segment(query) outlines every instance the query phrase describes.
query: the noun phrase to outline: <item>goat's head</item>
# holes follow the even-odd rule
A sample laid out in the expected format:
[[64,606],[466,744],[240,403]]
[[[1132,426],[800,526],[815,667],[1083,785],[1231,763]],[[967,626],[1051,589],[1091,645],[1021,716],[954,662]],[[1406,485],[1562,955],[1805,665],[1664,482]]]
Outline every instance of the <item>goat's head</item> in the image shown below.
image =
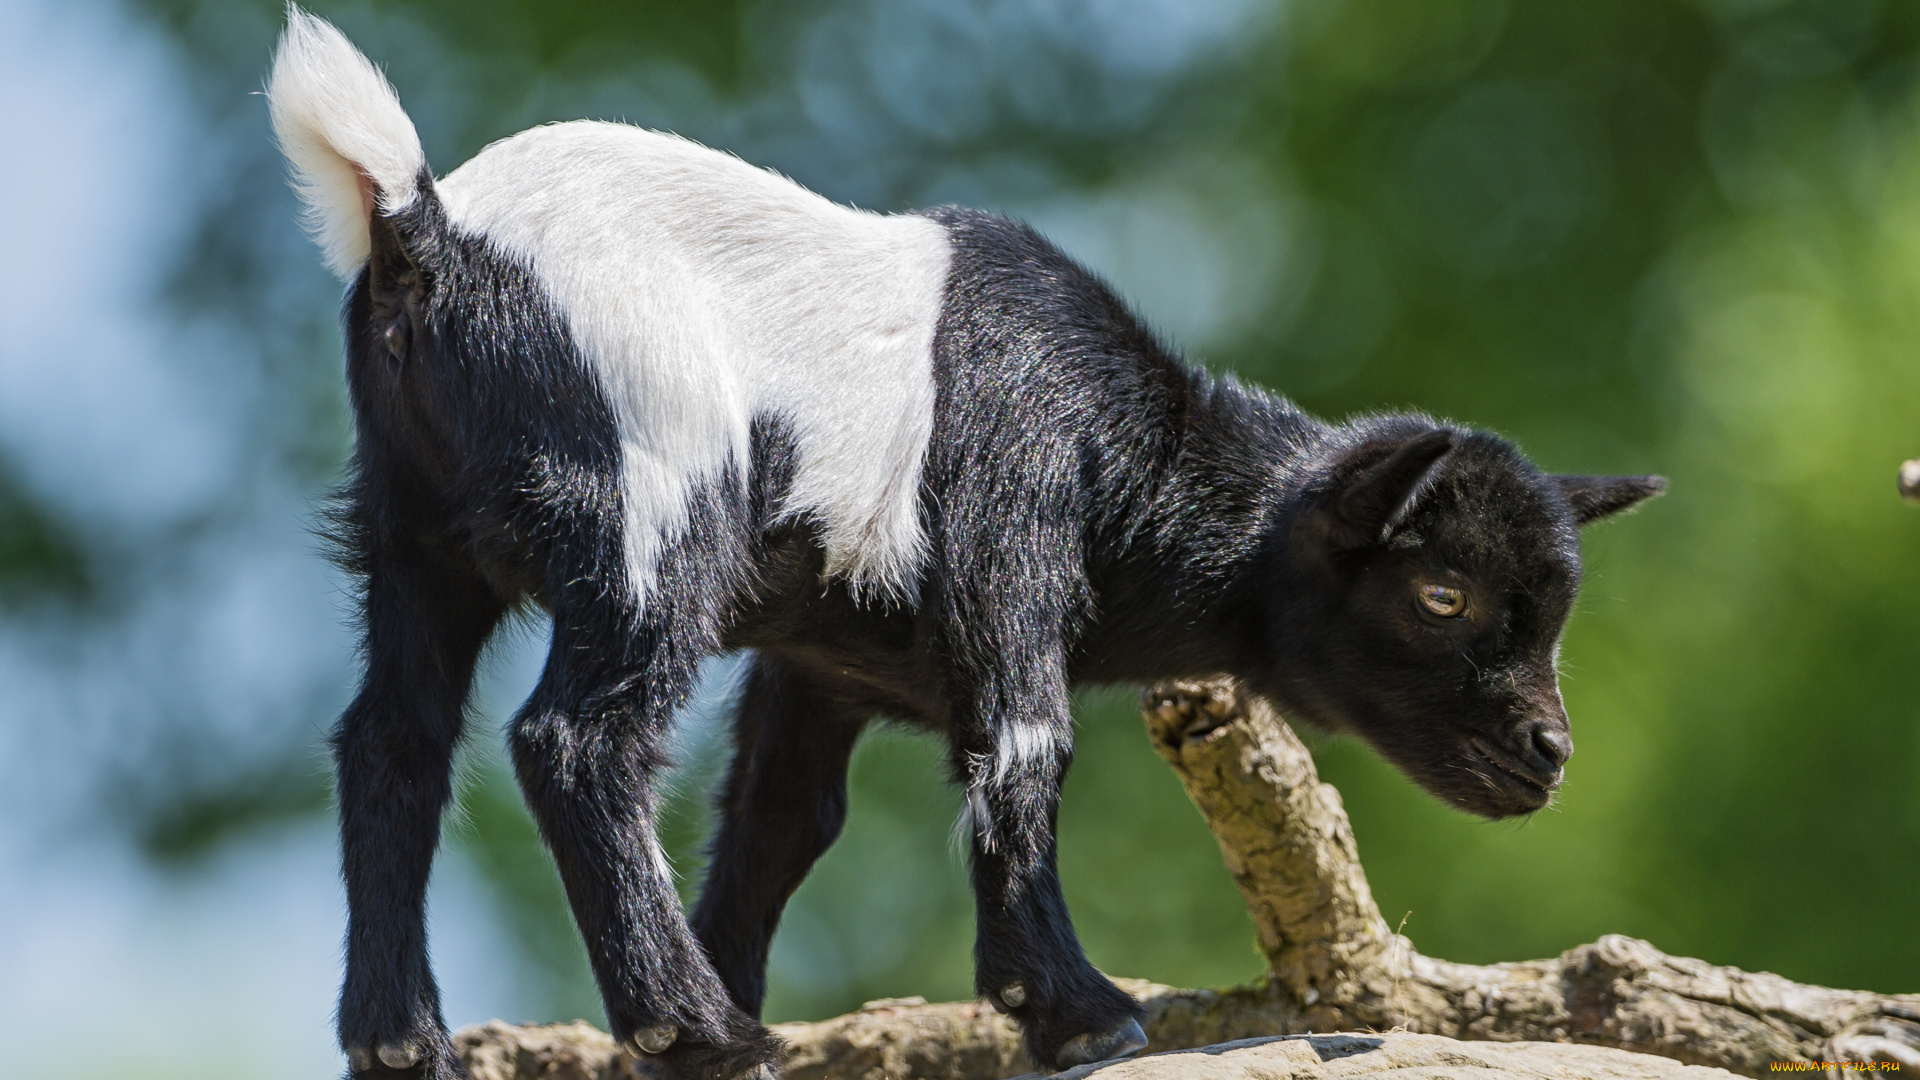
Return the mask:
[[1369,420],[1346,429],[1308,503],[1273,539],[1287,571],[1278,576],[1268,632],[1270,670],[1255,684],[1290,713],[1318,726],[1360,736],[1427,790],[1452,805],[1492,819],[1530,812],[1548,805],[1574,748],[1557,681],[1558,643],[1581,581],[1577,527],[1624,510],[1664,489],[1661,477],[1559,477],[1539,472],[1507,441],[1406,417]]

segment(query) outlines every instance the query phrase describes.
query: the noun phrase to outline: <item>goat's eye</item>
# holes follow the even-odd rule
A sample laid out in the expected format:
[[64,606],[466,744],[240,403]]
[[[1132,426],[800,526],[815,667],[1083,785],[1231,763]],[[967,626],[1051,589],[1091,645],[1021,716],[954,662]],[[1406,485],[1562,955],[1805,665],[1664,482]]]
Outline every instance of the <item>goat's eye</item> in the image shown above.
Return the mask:
[[394,359],[405,359],[409,337],[404,316],[394,320],[383,333],[383,340],[387,349]]
[[1426,583],[1418,586],[1417,592],[1420,601],[1425,608],[1435,615],[1445,618],[1457,618],[1465,613],[1467,606],[1467,598],[1463,591],[1450,586],[1434,583]]

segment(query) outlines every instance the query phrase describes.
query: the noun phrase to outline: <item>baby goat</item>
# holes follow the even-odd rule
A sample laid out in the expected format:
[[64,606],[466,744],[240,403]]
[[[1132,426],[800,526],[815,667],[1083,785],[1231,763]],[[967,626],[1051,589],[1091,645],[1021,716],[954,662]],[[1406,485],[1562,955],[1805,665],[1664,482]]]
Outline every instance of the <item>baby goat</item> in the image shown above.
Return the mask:
[[[1090,966],[1076,940],[1055,872],[1054,813],[1072,745],[1068,695],[1073,684],[1232,672],[1295,718],[1361,736],[1440,799],[1493,818],[1546,806],[1573,749],[1554,674],[1557,643],[1580,580],[1577,527],[1658,493],[1660,479],[1544,476],[1505,441],[1408,413],[1327,425],[1274,396],[1182,365],[1099,281],[1022,224],[961,208],[885,217],[832,204],[771,173],[673,136],[603,122],[548,125],[499,141],[439,181],[383,76],[330,25],[293,10],[270,77],[271,116],[331,268],[349,281],[345,351],[357,435],[340,532],[364,591],[365,677],[333,736],[350,922],[338,1033],[356,1076],[459,1077],[427,960],[423,904],[476,658],[506,611],[528,599],[551,613],[552,643],[540,682],[510,725],[516,774],[563,880],[617,1039],[672,1080],[771,1077],[781,1046],[758,1021],[768,946],[786,900],[842,828],[849,752],[876,715],[914,723],[944,737],[969,813],[978,992],[1021,1024],[1034,1061],[1058,1068],[1138,1051],[1141,1008]],[[691,921],[684,918],[653,826],[668,729],[705,656],[753,649],[706,887]]]

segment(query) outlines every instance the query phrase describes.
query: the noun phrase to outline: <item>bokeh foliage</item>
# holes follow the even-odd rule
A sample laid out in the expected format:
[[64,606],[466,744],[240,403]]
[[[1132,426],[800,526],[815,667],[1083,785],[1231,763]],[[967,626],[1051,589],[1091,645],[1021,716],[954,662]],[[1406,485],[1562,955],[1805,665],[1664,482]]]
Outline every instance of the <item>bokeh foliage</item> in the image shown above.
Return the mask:
[[[1920,656],[1920,517],[1891,494],[1894,464],[1920,451],[1920,7],[1876,0],[1299,0],[1275,7],[1219,5],[1227,29],[1169,60],[1138,37],[1087,30],[1178,22],[1186,4],[977,3],[405,0],[315,4],[388,67],[443,172],[490,140],[532,123],[592,114],[674,129],[776,168],[829,195],[888,210],[952,198],[1033,214],[1091,255],[1203,360],[1283,390],[1324,415],[1408,405],[1510,434],[1551,469],[1667,473],[1671,495],[1586,537],[1590,577],[1564,647],[1565,690],[1580,750],[1561,806],[1522,824],[1484,825],[1439,807],[1353,743],[1319,746],[1322,769],[1343,790],[1381,906],[1430,954],[1476,963],[1550,954],[1609,931],[1643,935],[1665,950],[1823,983],[1888,991],[1920,990]],[[179,271],[178,304],[247,326],[300,423],[261,436],[291,474],[318,490],[345,452],[331,286],[290,236],[292,213],[254,96],[280,12],[270,0],[141,0],[188,57],[206,114],[232,145],[227,186]],[[797,895],[775,950],[770,1018],[828,1015],[880,995],[968,995],[971,907],[946,836],[957,803],[925,741],[883,731],[858,753],[848,834]],[[1259,972],[1247,921],[1202,824],[1145,742],[1125,692],[1083,695],[1080,749],[1062,813],[1063,873],[1089,953],[1107,971],[1185,984],[1243,981]],[[452,842],[491,885],[528,963],[527,1020],[597,1013],[554,879],[483,726],[477,741]],[[178,861],[252,818],[320,811],[276,773],[177,792],[143,830],[156,854]],[[0,482],[0,585],[79,597],[91,579],[79,540]],[[1196,269],[1148,228],[1104,248],[1167,193],[1216,248],[1215,290],[1239,295],[1236,319],[1190,320]],[[722,754],[711,732],[694,739],[667,831],[689,889],[697,876],[704,790]]]

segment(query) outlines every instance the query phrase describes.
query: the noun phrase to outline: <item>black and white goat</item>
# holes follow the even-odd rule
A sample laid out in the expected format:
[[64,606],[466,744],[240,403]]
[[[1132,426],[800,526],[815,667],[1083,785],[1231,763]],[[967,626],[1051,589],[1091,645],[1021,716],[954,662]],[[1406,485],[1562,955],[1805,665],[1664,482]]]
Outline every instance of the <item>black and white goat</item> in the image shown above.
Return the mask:
[[[423,905],[475,659],[506,611],[528,599],[552,614],[552,642],[540,683],[510,725],[516,774],[562,877],[616,1036],[665,1077],[716,1080],[777,1070],[780,1045],[759,1022],[768,945],[786,900],[842,828],[848,754],[877,715],[942,735],[969,811],[979,993],[1020,1021],[1033,1059],[1058,1068],[1139,1050],[1141,1009],[1084,959],[1054,869],[1054,811],[1072,747],[1068,692],[1075,683],[1231,672],[1299,719],[1359,735],[1442,800],[1493,818],[1546,806],[1572,746],[1556,683],[1556,646],[1580,579],[1576,527],[1656,494],[1660,479],[1544,476],[1500,438],[1402,414],[1327,425],[1274,396],[1183,366],[1098,281],[1022,224],[959,208],[888,217],[831,204],[774,174],[676,137],[603,122],[546,125],[497,142],[440,181],[429,172],[413,127],[383,77],[331,25],[293,11],[270,78],[271,115],[331,267],[347,280],[346,369],[358,432],[340,531],[364,590],[365,679],[333,736],[350,922],[338,1033],[357,1076],[458,1077],[428,964]],[[685,919],[652,824],[667,731],[703,657],[753,649],[705,892]]]

